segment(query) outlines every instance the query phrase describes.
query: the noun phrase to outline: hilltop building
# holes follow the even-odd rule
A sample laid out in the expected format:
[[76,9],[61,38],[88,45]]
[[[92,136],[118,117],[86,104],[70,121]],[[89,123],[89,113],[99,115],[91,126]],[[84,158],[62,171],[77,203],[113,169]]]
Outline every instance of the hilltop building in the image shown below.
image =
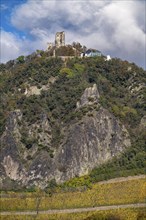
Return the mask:
[[47,48],[48,51],[52,49],[53,48],[58,48],[64,46],[65,46],[65,32],[63,31],[61,32],[57,32],[55,36],[55,42],[53,43],[51,42],[47,43],[48,47]]
[[54,44],[53,46],[53,43],[49,42],[48,44],[47,42],[48,48],[47,49],[49,50],[53,48]]
[[107,61],[111,60],[111,59],[110,55],[107,55],[105,61]]
[[90,57],[101,56],[102,54],[100,53],[102,52],[94,49],[88,49],[86,52],[81,54],[81,57]]
[[[57,32],[55,36],[55,42],[53,43],[48,43],[48,47],[47,49],[50,55],[49,56],[57,57],[61,57],[64,60],[69,59],[75,57],[89,57],[102,56],[102,54],[99,50],[93,49],[88,49],[87,51],[85,45],[82,49],[82,45],[79,44],[81,43],[75,43],[75,41],[73,45],[65,45],[65,32],[63,31],[61,32]],[[109,60],[110,58],[108,57],[107,59]]]
[[55,38],[55,44],[56,48],[58,48],[62,46],[65,46],[65,32],[64,31],[62,32],[57,32]]

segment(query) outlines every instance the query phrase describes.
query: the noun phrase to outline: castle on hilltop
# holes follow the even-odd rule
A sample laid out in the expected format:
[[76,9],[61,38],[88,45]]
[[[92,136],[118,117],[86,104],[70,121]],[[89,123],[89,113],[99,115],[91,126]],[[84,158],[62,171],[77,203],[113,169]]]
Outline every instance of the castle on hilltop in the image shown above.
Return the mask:
[[61,32],[57,32],[55,36],[55,44],[51,42],[48,43],[48,50],[52,49],[53,47],[58,48],[62,46],[65,46],[65,32],[63,31]]
[[81,57],[81,58],[85,57],[89,57],[102,56],[102,54],[99,50],[93,49],[87,49],[84,45],[84,47],[79,43],[74,42],[72,45],[66,45],[65,42],[65,32],[63,31],[61,32],[57,32],[55,36],[55,42],[53,43],[48,43],[48,47],[47,50],[51,57],[52,56],[56,57],[60,57],[64,60],[71,58],[77,57]]

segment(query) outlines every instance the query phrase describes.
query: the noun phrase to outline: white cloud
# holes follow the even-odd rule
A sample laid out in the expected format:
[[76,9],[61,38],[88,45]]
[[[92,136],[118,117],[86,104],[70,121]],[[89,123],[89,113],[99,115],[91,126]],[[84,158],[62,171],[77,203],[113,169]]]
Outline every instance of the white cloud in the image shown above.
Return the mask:
[[16,7],[13,11],[11,18],[12,23],[17,29],[28,32],[26,33],[31,36],[32,40],[24,40],[22,41],[26,48],[30,44],[29,51],[39,49],[45,48],[48,41],[54,41],[55,32],[65,30],[67,43],[71,43],[74,41],[78,41],[85,45],[99,49],[104,53],[110,53],[115,56],[132,61],[144,66],[144,59],[145,37],[146,38],[144,21],[145,17],[145,6],[144,8],[145,1],[132,0],[130,1],[121,1],[107,0],[103,1],[77,0],[76,1],[70,0],[34,0],[28,0],[27,2]]
[[[112,33],[110,39],[113,45],[113,50],[117,56],[127,59],[131,61],[134,61],[141,65],[144,65],[144,57],[145,43],[146,35],[144,31],[138,24],[139,21],[135,15],[136,12],[137,14],[137,7],[141,8],[141,3],[137,2],[137,4],[133,1],[125,2],[119,1],[121,2],[116,2],[111,4],[104,8],[103,12],[104,20],[106,19],[109,26],[112,27]],[[140,24],[143,25],[143,23]]]
[[1,58],[0,63],[4,63],[8,61],[9,60],[16,59],[18,56],[23,55],[27,55],[31,53],[37,49],[46,49],[47,43],[47,35],[45,39],[45,33],[41,30],[37,29],[33,29],[32,31],[32,35],[36,35],[39,37],[34,41],[29,40],[24,36],[21,38],[17,35],[13,33],[4,31],[5,30],[1,30],[1,41],[0,48],[1,46],[0,52]]
[[20,54],[21,42],[22,44],[21,40],[17,40],[19,39],[13,34],[9,32],[6,32],[2,30],[1,33],[1,62],[5,62],[15,57],[19,57],[17,56]]

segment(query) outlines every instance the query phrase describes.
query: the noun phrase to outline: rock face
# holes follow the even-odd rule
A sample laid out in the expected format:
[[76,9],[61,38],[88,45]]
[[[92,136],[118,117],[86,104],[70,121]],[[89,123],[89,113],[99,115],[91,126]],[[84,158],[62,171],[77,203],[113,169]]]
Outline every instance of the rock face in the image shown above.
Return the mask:
[[[94,108],[90,110],[90,114],[85,114],[80,120],[64,126],[64,137],[57,150],[52,147],[52,130],[47,117],[44,113],[40,120],[36,123],[30,125],[26,124],[24,129],[22,112],[18,110],[11,112],[8,118],[5,131],[1,138],[1,155],[0,159],[1,165],[1,181],[3,187],[3,180],[8,177],[12,180],[16,180],[23,186],[29,186],[36,185],[42,188],[46,187],[48,182],[52,179],[56,179],[57,182],[62,182],[76,176],[80,176],[86,174],[95,167],[106,162],[114,156],[120,154],[123,150],[131,145],[128,132],[124,126],[107,110],[102,107],[99,102],[99,98],[100,96],[96,84],[91,87],[86,89],[77,105],[76,111],[82,110],[82,108],[90,106],[98,106],[98,109]],[[26,140],[23,136],[26,131]],[[27,138],[28,146],[25,144]],[[45,145],[45,151],[43,148]]]
[[94,103],[98,103],[98,100],[100,96],[98,91],[97,89],[97,85],[95,84],[94,83],[93,87],[86,88],[79,102],[77,102],[76,106],[78,107],[76,108],[84,107],[82,106],[88,105],[92,105]]
[[28,88],[25,89],[24,95],[26,95],[28,97],[32,95],[40,95],[42,90],[43,91],[49,90],[50,86],[50,84],[52,84],[57,80],[57,76],[56,78],[54,77],[50,77],[50,78],[47,84],[42,86],[41,88],[36,87],[38,86],[33,86],[27,85]]
[[6,129],[3,135],[2,135],[0,143],[1,143],[1,151],[0,155],[1,167],[2,174],[1,172],[2,179],[6,177],[8,177],[13,180],[21,181],[22,184],[25,184],[26,177],[25,179],[26,172],[21,160],[19,152],[18,143],[17,141],[18,139],[21,135],[18,129],[17,124],[18,120],[21,118],[21,114],[20,111],[17,110],[16,112],[11,112],[6,124]]
[[86,174],[95,167],[95,163],[97,165],[104,163],[116,155],[123,151],[124,148],[130,146],[130,142],[128,133],[124,126],[120,124],[120,122],[111,114],[106,110],[101,107],[98,112],[93,112],[93,117],[84,116],[81,124],[76,124],[70,127],[67,138],[66,143],[62,146],[58,161],[59,161],[59,166],[62,168],[63,172],[62,178],[65,179],[71,178],[75,176],[80,176]]
[[140,127],[141,129],[146,130],[146,114],[145,116],[143,116],[142,120],[141,118]]

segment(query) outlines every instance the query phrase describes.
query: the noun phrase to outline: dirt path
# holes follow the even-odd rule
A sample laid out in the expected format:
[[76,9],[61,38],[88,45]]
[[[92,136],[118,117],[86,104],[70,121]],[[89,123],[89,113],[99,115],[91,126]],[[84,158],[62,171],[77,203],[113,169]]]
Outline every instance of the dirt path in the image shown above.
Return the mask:
[[0,215],[29,215],[46,214],[51,214],[68,213],[74,213],[85,212],[94,211],[109,210],[123,208],[139,208],[146,207],[146,204],[144,203],[138,203],[136,204],[130,204],[120,205],[104,206],[92,207],[84,208],[68,209],[58,210],[54,210],[38,211],[39,212],[35,211],[31,211],[15,212],[1,212]]
[[122,182],[132,180],[141,179],[146,178],[146,175],[138,175],[136,176],[132,176],[124,177],[120,177],[112,179],[101,181],[97,183],[99,184],[106,184],[111,183]]

